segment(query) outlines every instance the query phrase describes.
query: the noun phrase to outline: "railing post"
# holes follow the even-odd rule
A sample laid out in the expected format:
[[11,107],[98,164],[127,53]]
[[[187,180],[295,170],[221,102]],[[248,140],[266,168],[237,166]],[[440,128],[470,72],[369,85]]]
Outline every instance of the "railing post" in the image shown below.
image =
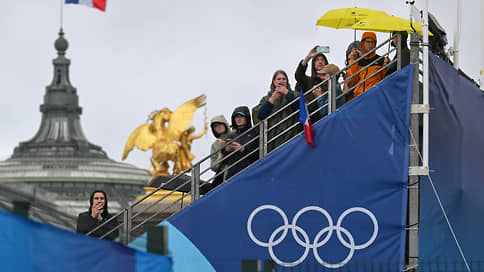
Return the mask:
[[259,125],[259,159],[263,159],[267,154],[267,118],[260,122]]
[[266,259],[264,262],[264,272],[275,272],[275,264],[273,260],[271,259]]
[[30,217],[29,216],[30,203],[27,201],[23,201],[17,200],[12,202],[13,206],[13,213],[26,217]]
[[193,202],[199,198],[200,196],[200,165],[199,163],[195,165],[194,165],[191,172],[191,201]]
[[243,259],[242,262],[242,266],[241,271],[244,272],[261,272],[261,264],[260,260],[256,259]]
[[[400,33],[398,33],[397,36],[397,48],[396,46],[397,52],[397,70],[400,70],[402,65],[401,47],[403,40],[402,42],[402,37]],[[392,39],[393,41],[393,36]],[[390,42],[392,42],[391,40]]]
[[131,207],[129,207],[125,209],[123,213],[123,223],[124,221],[123,228],[123,242],[126,246],[130,241],[131,225]]
[[338,74],[335,74],[330,77],[328,81],[328,114],[329,114],[336,111],[336,80],[335,76]]

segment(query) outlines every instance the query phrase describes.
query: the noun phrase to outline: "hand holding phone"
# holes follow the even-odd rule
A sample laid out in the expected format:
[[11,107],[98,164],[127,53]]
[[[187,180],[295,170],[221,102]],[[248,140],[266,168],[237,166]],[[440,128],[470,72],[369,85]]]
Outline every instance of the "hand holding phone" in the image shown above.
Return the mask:
[[319,46],[316,48],[316,52],[319,53],[329,53],[330,51],[330,47],[328,46]]
[[288,90],[287,89],[285,83],[279,83],[276,87],[277,91],[282,95],[286,95]]
[[349,56],[349,58],[354,60],[355,59],[359,58],[361,56],[361,52],[358,49],[354,48],[353,48],[350,53]]

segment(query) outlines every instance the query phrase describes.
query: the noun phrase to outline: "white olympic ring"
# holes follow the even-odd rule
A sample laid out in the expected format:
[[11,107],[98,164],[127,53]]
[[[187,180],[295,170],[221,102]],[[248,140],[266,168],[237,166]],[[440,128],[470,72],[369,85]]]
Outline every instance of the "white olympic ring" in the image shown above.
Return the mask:
[[[354,254],[355,250],[363,249],[371,245],[376,239],[378,232],[378,223],[376,218],[373,213],[366,209],[361,207],[353,207],[346,210],[339,216],[336,225],[333,225],[333,221],[329,213],[322,208],[315,206],[307,206],[298,211],[290,224],[286,215],[279,207],[272,205],[262,205],[252,211],[247,222],[247,228],[248,234],[252,241],[258,245],[263,247],[267,247],[270,257],[278,264],[287,267],[293,267],[303,262],[306,258],[310,249],[313,249],[313,253],[316,260],[322,265],[328,268],[338,268],[343,266],[350,261]],[[372,235],[368,241],[360,245],[356,245],[352,234],[345,228],[341,226],[345,217],[352,212],[361,212],[369,216],[374,226]],[[256,214],[265,209],[273,210],[280,214],[284,224],[275,229],[270,236],[268,242],[263,242],[256,238],[252,231],[252,222]],[[285,262],[276,257],[274,253],[273,248],[282,242],[285,238],[290,228],[294,239],[301,246],[305,248],[303,255],[295,261],[291,262]],[[326,244],[331,237],[334,230],[339,241],[342,245],[350,250],[347,256],[343,261],[334,264],[325,262],[318,254],[318,248]],[[301,215],[308,211],[317,211],[324,215],[328,222],[328,226],[319,231],[315,237],[311,244],[308,234],[300,227],[296,225],[297,221]],[[274,241],[275,237],[282,231],[281,237]],[[297,234],[298,231],[303,237],[303,242]],[[320,238],[327,232],[323,240],[319,242]],[[341,233],[343,233],[349,241],[344,239]]]

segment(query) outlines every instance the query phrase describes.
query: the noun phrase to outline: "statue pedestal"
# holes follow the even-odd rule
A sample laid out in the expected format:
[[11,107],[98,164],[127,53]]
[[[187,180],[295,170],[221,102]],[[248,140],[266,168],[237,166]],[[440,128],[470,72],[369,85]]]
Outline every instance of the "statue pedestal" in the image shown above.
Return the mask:
[[[144,187],[145,191],[145,195],[137,196],[135,200],[138,200],[154,191],[157,188],[161,186],[161,189],[150,196],[145,200],[149,201],[155,201],[162,198],[170,193],[172,193],[161,201],[163,202],[168,201],[174,201],[178,200],[185,195],[190,192],[191,188],[191,177],[187,175],[183,175],[178,177],[174,179],[175,175],[169,175],[165,176],[160,176],[156,177],[149,182],[147,187]],[[200,181],[201,186],[200,190],[200,194],[204,194],[211,189],[211,184],[203,181]],[[191,202],[191,196],[186,196],[183,200],[183,202]]]
[[173,180],[174,177],[177,177],[174,175],[168,175],[164,176],[158,176],[152,179],[148,184],[149,187],[152,187],[157,188],[161,186],[162,186],[162,188],[166,190],[171,191],[177,188],[177,192],[189,193],[191,189],[191,177],[187,175],[182,175],[178,177]]
[[[145,194],[136,197],[137,201],[151,193],[159,187],[164,188],[159,190],[134,207],[133,214],[142,211],[144,212],[135,218],[133,224],[135,226],[139,223],[148,218],[150,218],[148,223],[143,227],[136,230],[132,233],[133,237],[137,237],[147,231],[150,226],[155,226],[173,214],[179,211],[188,205],[190,206],[192,197],[189,193],[191,188],[190,176],[180,176],[173,180],[172,179],[177,176],[171,175],[166,176],[159,176],[151,180],[145,188],[144,186]],[[153,205],[153,202],[157,201],[160,200],[159,202]],[[178,187],[180,187],[177,191],[172,191]],[[169,184],[164,184],[171,180],[172,180]],[[152,215],[157,214],[156,217]],[[203,187],[208,187],[209,185]]]

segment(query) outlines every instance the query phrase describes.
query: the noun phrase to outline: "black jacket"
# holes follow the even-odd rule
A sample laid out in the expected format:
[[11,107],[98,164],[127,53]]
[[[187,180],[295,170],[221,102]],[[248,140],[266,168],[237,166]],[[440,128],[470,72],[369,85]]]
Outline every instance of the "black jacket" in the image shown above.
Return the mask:
[[[254,129],[252,129],[252,124],[251,115],[248,107],[242,106],[234,109],[231,117],[232,125],[236,132],[231,134],[226,138],[245,146],[244,147],[244,151],[237,151],[227,152],[225,148],[221,150],[224,157],[228,157],[224,161],[228,168],[227,173],[227,179],[231,177],[250,165],[254,162],[257,161],[259,153],[255,151],[258,147],[258,139],[257,141],[258,132]],[[235,120],[235,117],[238,112],[244,113],[246,120],[246,126],[242,128],[237,127]],[[236,162],[252,152],[253,153],[237,163]],[[252,139],[253,141],[249,143]]]
[[[101,221],[91,217],[89,210],[88,212],[83,212],[78,215],[76,231],[82,233],[87,233],[103,223],[111,217],[109,216]],[[117,220],[114,219],[104,226],[94,232],[90,236],[98,237],[102,236],[117,226]],[[118,236],[118,228],[107,236],[103,239],[115,240]]]

